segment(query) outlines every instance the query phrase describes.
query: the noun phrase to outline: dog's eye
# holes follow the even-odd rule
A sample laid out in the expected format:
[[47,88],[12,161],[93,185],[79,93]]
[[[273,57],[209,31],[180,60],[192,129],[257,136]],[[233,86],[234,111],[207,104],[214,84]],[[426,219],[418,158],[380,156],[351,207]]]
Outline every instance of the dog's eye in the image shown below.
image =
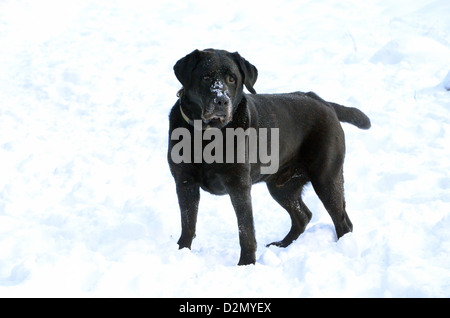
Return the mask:
[[227,82],[231,84],[234,84],[235,82],[235,78],[232,76],[227,76]]

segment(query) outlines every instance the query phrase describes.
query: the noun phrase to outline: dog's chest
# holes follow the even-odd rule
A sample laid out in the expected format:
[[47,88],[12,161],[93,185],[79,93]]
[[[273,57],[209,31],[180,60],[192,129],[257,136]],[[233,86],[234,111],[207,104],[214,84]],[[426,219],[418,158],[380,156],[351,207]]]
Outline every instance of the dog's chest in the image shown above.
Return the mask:
[[199,177],[200,186],[202,189],[210,193],[217,195],[222,195],[227,194],[227,192],[223,182],[223,176],[213,169],[202,169],[200,172],[200,179]]

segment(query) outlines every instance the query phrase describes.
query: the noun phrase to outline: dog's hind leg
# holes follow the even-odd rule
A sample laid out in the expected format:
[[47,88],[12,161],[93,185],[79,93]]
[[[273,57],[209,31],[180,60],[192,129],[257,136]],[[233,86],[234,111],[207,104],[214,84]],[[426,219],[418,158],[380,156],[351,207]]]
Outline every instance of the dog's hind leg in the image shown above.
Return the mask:
[[299,237],[299,235],[303,233],[312,216],[312,214],[302,200],[301,196],[302,192],[302,189],[306,182],[305,178],[299,177],[294,177],[287,182],[280,186],[273,182],[267,182],[268,189],[272,197],[289,213],[292,223],[290,231],[283,240],[268,244],[267,246],[273,245],[281,247],[286,247]]
[[314,189],[331,217],[334,224],[337,236],[338,239],[347,233],[352,231],[353,226],[345,209],[345,204],[342,168],[334,175],[327,175],[326,177],[322,176],[319,178],[312,178],[312,184]]

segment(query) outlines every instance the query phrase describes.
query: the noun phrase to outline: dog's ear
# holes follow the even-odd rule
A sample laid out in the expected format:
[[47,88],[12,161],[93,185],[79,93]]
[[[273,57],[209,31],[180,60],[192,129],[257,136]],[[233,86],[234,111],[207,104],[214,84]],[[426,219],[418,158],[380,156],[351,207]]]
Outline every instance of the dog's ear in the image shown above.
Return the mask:
[[191,74],[193,70],[197,64],[199,60],[200,56],[202,52],[198,50],[194,50],[194,51],[184,57],[178,61],[177,62],[174,66],[174,71],[177,78],[183,86],[184,87],[186,87],[187,83],[190,83],[189,82],[191,78]]
[[244,84],[249,92],[253,94],[257,94],[254,88],[253,87],[257,79],[258,75],[258,71],[256,67],[242,57],[240,55],[238,52],[234,52],[236,53],[233,53],[233,57],[235,60],[240,69],[241,73],[243,77]]

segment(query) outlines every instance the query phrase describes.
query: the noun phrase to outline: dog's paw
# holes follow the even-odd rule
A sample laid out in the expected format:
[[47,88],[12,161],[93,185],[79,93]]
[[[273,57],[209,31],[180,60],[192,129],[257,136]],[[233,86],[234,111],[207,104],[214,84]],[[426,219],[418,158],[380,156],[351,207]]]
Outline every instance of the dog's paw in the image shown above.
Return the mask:
[[287,243],[283,241],[277,241],[266,245],[266,247],[275,246],[283,248],[287,247],[290,243]]
[[195,235],[192,237],[187,237],[182,235],[178,241],[177,243],[180,249],[186,248],[191,249],[191,247],[192,241],[195,236]]
[[252,254],[254,255],[241,255],[240,259],[238,263],[238,266],[249,265],[255,264],[256,262],[256,257],[254,253]]

